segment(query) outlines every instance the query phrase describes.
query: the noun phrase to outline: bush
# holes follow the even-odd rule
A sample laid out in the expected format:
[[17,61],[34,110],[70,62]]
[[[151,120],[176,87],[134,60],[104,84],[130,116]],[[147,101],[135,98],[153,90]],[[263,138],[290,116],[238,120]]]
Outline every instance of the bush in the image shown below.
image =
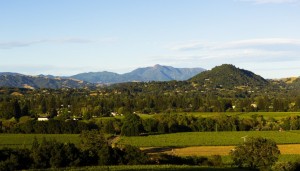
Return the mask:
[[236,147],[230,152],[230,154],[235,164],[239,167],[260,168],[267,168],[272,166],[278,159],[280,152],[275,142],[275,141],[269,139],[258,137],[249,137],[243,144]]

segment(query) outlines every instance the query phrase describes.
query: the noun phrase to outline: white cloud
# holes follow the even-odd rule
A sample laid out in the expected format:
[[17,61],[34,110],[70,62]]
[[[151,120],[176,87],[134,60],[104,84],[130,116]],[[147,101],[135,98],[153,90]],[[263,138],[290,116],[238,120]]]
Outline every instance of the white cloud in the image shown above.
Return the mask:
[[[154,56],[151,62],[156,63],[161,63],[161,64],[177,66],[182,65],[192,67],[200,66],[208,69],[212,67],[226,63],[234,64],[238,66],[247,66],[251,69],[255,70],[257,65],[266,66],[271,65],[275,63],[278,65],[278,63],[289,63],[291,67],[296,64],[299,60],[300,52],[300,39],[278,38],[265,38],[263,39],[250,39],[233,41],[221,42],[188,41],[185,43],[180,43],[174,44],[168,48],[170,55],[166,55]],[[271,77],[277,77],[276,76],[268,76]]]
[[2,72],[15,72],[28,75],[37,75],[41,74],[48,75],[48,74],[58,76],[68,76],[73,75],[84,72],[99,71],[99,67],[97,66],[61,66],[55,65],[57,66],[51,65],[29,65],[26,64],[22,65],[0,65],[1,71]]
[[206,44],[205,46],[205,43],[202,43],[198,41],[191,41],[187,43],[185,43],[172,45],[168,48],[171,50],[182,51],[192,50],[196,50],[205,48]]
[[295,53],[287,51],[282,51],[276,52],[260,50],[250,49],[237,49],[233,50],[227,50],[205,51],[197,53],[191,54],[179,53],[171,55],[165,55],[155,56],[147,63],[156,63],[180,67],[201,67],[206,69],[210,69],[214,67],[225,63],[230,64],[236,65],[238,67],[243,68],[249,70],[266,78],[280,78],[294,76],[299,76],[300,71],[300,67],[298,66],[300,53]]
[[168,49],[178,51],[185,51],[209,49],[213,50],[222,49],[227,49],[248,48],[260,48],[276,46],[276,48],[284,47],[286,48],[287,46],[294,47],[300,47],[300,39],[296,39],[278,38],[267,38],[263,39],[250,39],[244,40],[232,41],[220,43],[214,43],[208,42],[206,43],[198,41],[187,42],[187,43],[176,44],[168,48]]
[[300,39],[294,39],[276,38],[268,38],[264,39],[252,39],[236,41],[227,42],[223,44],[219,45],[213,48],[219,49],[219,48],[223,49],[236,48],[263,48],[267,46],[270,47],[270,46],[274,46],[278,47],[282,46],[286,47],[287,46],[292,46],[290,47],[299,46],[300,48]]
[[113,37],[104,38],[96,40],[92,40],[84,38],[80,38],[72,37],[70,38],[51,39],[43,39],[31,41],[14,41],[0,42],[0,49],[10,49],[14,48],[31,46],[33,45],[46,43],[59,44],[83,44],[96,42],[103,43],[111,43],[117,41],[117,38]]
[[24,47],[36,44],[43,43],[43,41],[27,41],[29,42],[21,41],[13,41],[9,42],[0,42],[0,49],[8,49],[20,47]]
[[300,2],[299,0],[241,0],[239,1],[252,2],[256,4],[276,4],[291,3],[295,3]]
[[155,56],[151,58],[151,59],[157,63],[163,62],[164,63],[168,62],[187,63],[185,62],[193,63],[198,61],[207,62],[214,62],[229,63],[225,61],[245,62],[249,62],[254,61],[258,62],[279,61],[291,61],[298,60],[299,58],[299,53],[296,54],[292,52],[288,51],[273,51],[254,49],[227,49],[225,50],[212,50],[214,51],[206,50],[191,54],[187,54],[165,55]]

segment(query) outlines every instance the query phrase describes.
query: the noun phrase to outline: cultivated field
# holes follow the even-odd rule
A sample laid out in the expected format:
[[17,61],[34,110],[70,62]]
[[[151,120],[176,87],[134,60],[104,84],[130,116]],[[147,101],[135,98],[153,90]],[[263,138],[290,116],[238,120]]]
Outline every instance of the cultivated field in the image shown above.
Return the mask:
[[273,118],[277,120],[291,116],[300,116],[300,112],[220,112],[222,113],[218,112],[189,112],[187,113],[178,113],[181,114],[185,114],[196,117],[213,117],[221,115],[236,116],[237,116],[240,118],[251,118],[251,116],[256,115],[261,115],[265,117],[266,119],[271,118]]
[[[300,131],[281,131],[283,132],[275,131],[250,131],[246,132],[243,131],[239,132],[192,132],[178,133],[168,134],[154,135],[135,137],[121,137],[117,145],[123,145],[128,144],[139,147],[179,147],[202,146],[232,146],[237,145],[243,143],[244,139],[241,137],[258,136],[269,138],[275,140],[279,144],[300,144]],[[61,142],[70,142],[78,145],[80,141],[79,134],[0,134],[0,147],[18,147],[31,145],[35,136],[40,142],[43,138],[50,139],[55,139]]]
[[60,142],[68,142],[76,144],[76,145],[79,144],[80,140],[79,138],[79,134],[0,134],[0,148],[3,147],[10,147],[14,148],[21,147],[29,147],[31,146],[35,136],[40,143],[44,137],[45,138],[48,140],[54,139]]
[[275,131],[251,131],[243,132],[245,131],[236,132],[197,132],[177,133],[169,134],[153,135],[138,137],[121,137],[121,138],[118,144],[129,144],[134,146],[143,147],[176,147],[199,146],[224,146],[237,145],[243,143],[244,139],[250,136],[258,136],[268,138],[275,140],[279,144],[300,144],[300,131],[281,131],[283,132]]
[[[142,148],[143,151],[154,154],[157,153],[165,153],[170,155],[187,156],[206,156],[219,155],[224,156],[228,155],[231,150],[236,146],[193,146],[191,147],[156,147]],[[300,154],[300,144],[284,144],[282,145],[278,145],[280,151],[282,155],[285,155]]]
[[[240,118],[251,118],[251,116],[256,115],[261,115],[265,117],[266,119],[273,118],[277,120],[291,116],[300,116],[300,112],[176,112],[173,114],[179,114],[191,116],[196,117],[205,117],[203,118],[210,117],[216,117],[221,115],[236,116]],[[146,119],[151,118],[157,115],[163,114],[165,113],[162,113],[158,114],[138,114],[142,119]],[[113,117],[103,117],[99,118],[95,118],[95,120],[100,120],[113,119]],[[123,119],[125,117],[123,116],[116,116],[115,118],[119,119]]]

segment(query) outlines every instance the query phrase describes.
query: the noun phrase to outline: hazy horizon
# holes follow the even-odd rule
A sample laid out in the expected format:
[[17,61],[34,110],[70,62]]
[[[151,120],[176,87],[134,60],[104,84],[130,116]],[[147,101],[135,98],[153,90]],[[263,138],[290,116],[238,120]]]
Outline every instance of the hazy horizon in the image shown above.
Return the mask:
[[140,67],[153,66],[157,64],[181,68],[198,68],[211,69],[222,64],[232,64],[237,67],[251,71],[265,78],[300,77],[300,0],[165,0],[112,0],[108,1],[102,0],[50,0],[40,1],[32,0],[20,1],[0,1],[0,9],[2,13],[0,17],[0,57],[1,61],[0,72],[14,72],[32,75],[45,75],[68,76],[84,72],[96,72],[107,71],[122,74]]

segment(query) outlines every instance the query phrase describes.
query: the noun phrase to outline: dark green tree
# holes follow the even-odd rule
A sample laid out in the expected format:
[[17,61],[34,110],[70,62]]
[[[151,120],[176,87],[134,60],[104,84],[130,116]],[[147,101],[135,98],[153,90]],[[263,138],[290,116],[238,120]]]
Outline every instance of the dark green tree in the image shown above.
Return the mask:
[[22,116],[29,116],[30,115],[29,108],[28,104],[25,104],[22,108],[21,110]]
[[102,147],[103,146],[107,144],[107,140],[105,138],[103,134],[96,130],[93,130],[89,131],[82,131],[81,135],[80,133],[81,149],[86,150],[96,150],[96,151],[101,149]]
[[244,143],[236,147],[230,152],[230,156],[231,156],[234,162],[238,167],[259,168],[268,168],[272,166],[278,159],[280,152],[275,142],[275,141],[268,139],[260,137],[248,137]]
[[130,165],[134,165],[145,164],[149,161],[148,156],[137,147],[132,146],[128,145],[126,146],[125,146],[123,150],[125,153],[125,154],[124,158],[127,164]]
[[134,114],[126,114],[125,117],[122,128],[121,129],[121,135],[128,136],[137,136],[143,131],[143,127],[141,118],[138,115]]
[[13,103],[13,113],[15,118],[20,118],[22,114],[21,108],[19,103],[18,100],[15,100]]

